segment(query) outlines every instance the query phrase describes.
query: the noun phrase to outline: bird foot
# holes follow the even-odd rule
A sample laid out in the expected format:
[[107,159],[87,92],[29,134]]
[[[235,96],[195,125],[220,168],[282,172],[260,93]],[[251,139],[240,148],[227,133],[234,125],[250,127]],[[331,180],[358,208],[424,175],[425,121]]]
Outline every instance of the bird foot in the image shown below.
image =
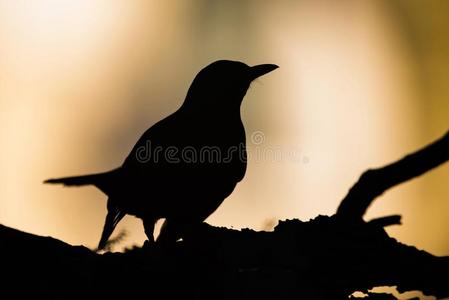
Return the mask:
[[144,245],[143,243],[142,249],[150,249],[154,247],[155,243],[155,241],[153,240],[145,240]]

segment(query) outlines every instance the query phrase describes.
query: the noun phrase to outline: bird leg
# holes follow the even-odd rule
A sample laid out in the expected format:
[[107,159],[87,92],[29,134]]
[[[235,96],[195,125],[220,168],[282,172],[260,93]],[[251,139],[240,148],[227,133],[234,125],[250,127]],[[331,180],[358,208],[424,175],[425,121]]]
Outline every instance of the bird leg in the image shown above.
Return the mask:
[[143,221],[144,230],[149,242],[152,243],[154,243],[154,237],[153,232],[154,234],[154,229],[156,221],[156,219],[152,217],[146,217],[142,219]]
[[188,227],[189,222],[183,222],[178,220],[170,219],[166,219],[163,224],[159,235],[157,238],[157,242],[165,244],[170,243],[174,243],[182,237],[184,227]]

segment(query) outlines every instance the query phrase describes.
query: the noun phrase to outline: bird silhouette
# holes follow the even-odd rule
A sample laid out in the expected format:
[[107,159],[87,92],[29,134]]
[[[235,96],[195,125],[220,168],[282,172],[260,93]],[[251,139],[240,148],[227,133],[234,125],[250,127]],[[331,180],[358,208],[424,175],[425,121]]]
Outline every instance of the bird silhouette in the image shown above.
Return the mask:
[[133,215],[143,220],[145,233],[150,241],[154,241],[153,232],[157,219],[166,218],[156,242],[172,242],[182,238],[183,233],[194,225],[202,222],[219,207],[222,202],[231,194],[238,182],[243,179],[246,169],[246,143],[245,130],[241,119],[240,110],[241,103],[252,81],[257,78],[279,67],[273,64],[264,64],[251,67],[242,62],[225,60],[219,60],[203,68],[194,79],[183,103],[177,111],[153,125],[143,134],[121,166],[108,172],[46,180],[45,183],[62,184],[66,186],[94,185],[107,195],[107,215],[98,248],[103,249],[117,224],[126,214]]

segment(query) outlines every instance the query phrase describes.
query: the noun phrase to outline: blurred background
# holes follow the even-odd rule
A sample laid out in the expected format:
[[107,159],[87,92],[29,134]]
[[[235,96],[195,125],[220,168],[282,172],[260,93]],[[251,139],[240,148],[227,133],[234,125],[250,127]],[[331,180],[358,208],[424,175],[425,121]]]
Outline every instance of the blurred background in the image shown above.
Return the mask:
[[[249,64],[276,63],[281,68],[258,80],[249,91],[241,108],[248,138],[255,132],[262,137],[249,146],[249,166],[246,176],[233,193],[208,220],[211,224],[236,228],[271,229],[278,219],[295,218],[307,220],[321,214],[333,214],[347,191],[365,169],[384,165],[439,138],[449,127],[449,2],[444,0],[388,0],[365,1],[354,0],[252,1],[198,1],[18,0],[0,0],[0,223],[36,234],[52,236],[70,243],[96,247],[106,214],[105,195],[92,187],[66,188],[41,184],[45,178],[103,171],[119,166],[144,130],[179,107],[193,78],[200,69],[216,59],[240,60]],[[370,209],[367,218],[389,214],[403,214],[403,225],[389,228],[388,232],[399,240],[438,255],[449,255],[449,166],[445,165],[413,181],[396,187],[379,198]],[[116,249],[142,243],[145,238],[141,221],[127,216],[115,232],[126,229],[128,234],[124,242]]]

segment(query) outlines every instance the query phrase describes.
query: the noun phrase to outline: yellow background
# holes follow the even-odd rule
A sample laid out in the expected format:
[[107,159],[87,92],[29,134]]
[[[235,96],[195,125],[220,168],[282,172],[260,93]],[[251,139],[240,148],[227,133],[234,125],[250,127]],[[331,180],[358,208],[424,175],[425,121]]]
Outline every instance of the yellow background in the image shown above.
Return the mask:
[[[249,145],[250,153],[248,172],[235,191],[209,219],[210,223],[230,227],[270,228],[276,219],[299,218],[306,220],[321,214],[332,214],[347,191],[365,169],[389,163],[441,136],[449,127],[449,2],[424,0],[368,1],[351,0],[247,1],[31,0],[0,0],[0,223],[34,233],[56,237],[70,243],[94,247],[98,241],[106,212],[104,195],[93,187],[71,188],[43,185],[41,181],[50,177],[81,174],[108,170],[120,165],[142,132],[181,104],[191,80],[202,67],[217,59],[241,60],[249,64],[276,63],[281,68],[258,80],[249,90],[242,107],[242,114],[249,137],[255,131],[262,131],[264,139],[261,145]],[[389,214],[403,214],[403,224],[387,230],[400,240],[439,255],[449,255],[449,169],[447,165],[388,192],[377,200],[369,211],[368,218]],[[145,238],[140,221],[127,216],[116,232],[126,228],[129,234],[122,246],[141,244]],[[292,153],[296,154],[295,159],[285,155],[278,159],[269,153]],[[250,155],[257,148],[266,154],[260,156]]]

